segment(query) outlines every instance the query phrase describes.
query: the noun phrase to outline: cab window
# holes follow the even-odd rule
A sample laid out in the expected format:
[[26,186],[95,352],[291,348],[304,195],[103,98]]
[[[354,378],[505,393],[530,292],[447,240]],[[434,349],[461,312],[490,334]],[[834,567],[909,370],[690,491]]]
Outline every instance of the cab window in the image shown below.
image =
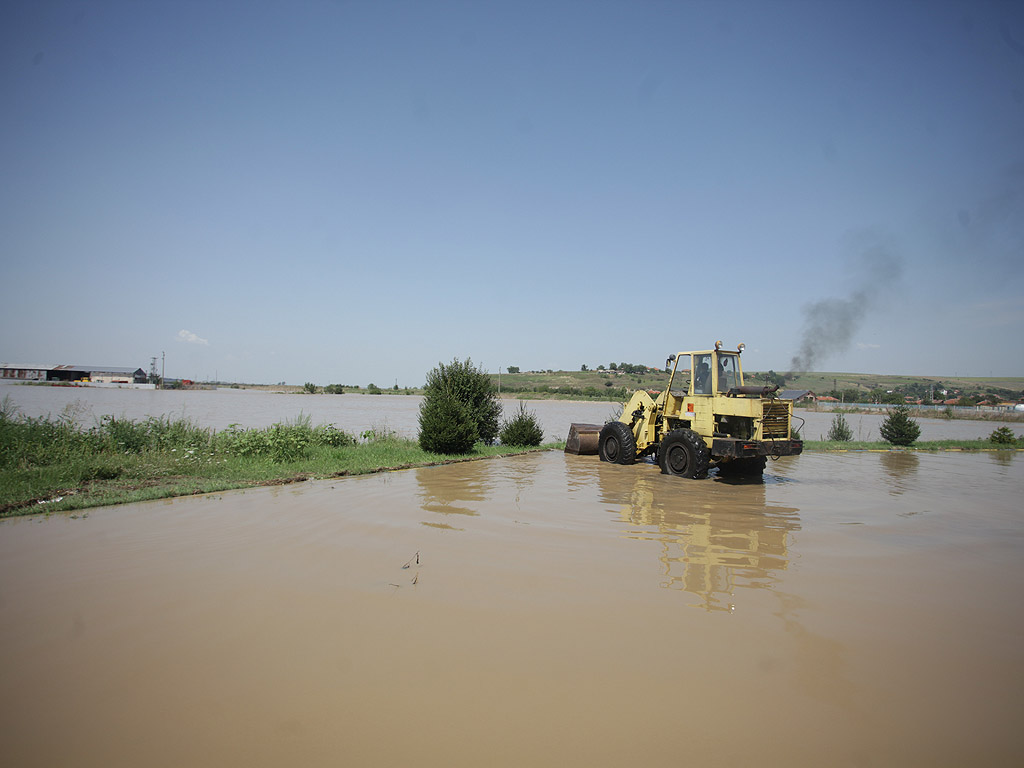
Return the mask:
[[693,355],[694,362],[693,377],[693,394],[712,394],[711,358],[711,354]]
[[739,377],[737,359],[735,355],[719,355],[718,362],[719,366],[718,377],[718,392],[726,392],[731,388],[739,386]]

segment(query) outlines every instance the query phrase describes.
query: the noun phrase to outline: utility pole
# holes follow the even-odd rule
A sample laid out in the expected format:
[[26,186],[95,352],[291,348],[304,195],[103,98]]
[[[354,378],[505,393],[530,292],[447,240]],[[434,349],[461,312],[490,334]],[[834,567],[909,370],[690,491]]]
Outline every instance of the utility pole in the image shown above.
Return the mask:
[[160,389],[164,389],[165,367],[165,351],[162,351],[161,356],[161,370]]

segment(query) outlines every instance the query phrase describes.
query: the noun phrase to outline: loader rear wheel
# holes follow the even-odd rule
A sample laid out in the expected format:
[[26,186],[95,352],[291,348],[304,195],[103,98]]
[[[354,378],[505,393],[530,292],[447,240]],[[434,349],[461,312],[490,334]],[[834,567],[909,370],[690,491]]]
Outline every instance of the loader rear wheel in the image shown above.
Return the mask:
[[606,423],[600,432],[598,450],[599,456],[602,461],[621,464],[634,464],[636,456],[636,441],[632,432],[625,423],[617,421]]
[[662,441],[657,455],[662,473],[686,478],[701,479],[707,477],[710,455],[704,440],[690,429],[677,429],[668,433]]

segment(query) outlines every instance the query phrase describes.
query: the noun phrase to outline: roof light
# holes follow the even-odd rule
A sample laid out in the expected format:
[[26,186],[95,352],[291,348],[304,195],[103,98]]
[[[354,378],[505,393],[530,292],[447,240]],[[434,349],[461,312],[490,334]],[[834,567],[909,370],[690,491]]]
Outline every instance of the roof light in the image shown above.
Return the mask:
[[745,344],[741,343],[739,343],[737,349],[740,354],[745,350]]
[[715,342],[715,351],[720,350],[723,345],[723,341],[719,340]]

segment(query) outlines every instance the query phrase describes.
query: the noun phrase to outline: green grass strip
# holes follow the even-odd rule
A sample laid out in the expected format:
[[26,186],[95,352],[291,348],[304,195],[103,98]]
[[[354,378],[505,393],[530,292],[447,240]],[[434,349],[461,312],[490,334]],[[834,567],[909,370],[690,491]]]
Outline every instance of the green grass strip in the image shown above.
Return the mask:
[[312,426],[307,417],[261,429],[230,428],[219,433],[184,420],[157,418],[135,421],[104,417],[89,429],[76,426],[70,418],[45,419],[21,417],[6,399],[0,403],[0,517],[83,509],[97,506],[409,468],[561,448],[565,443],[550,443],[533,449],[477,444],[469,454],[459,456],[427,453],[413,440],[402,438],[390,432],[367,432],[360,440],[328,425]]
[[1013,445],[998,444],[984,439],[976,440],[952,440],[918,441],[907,447],[895,446],[883,441],[868,442],[862,441],[804,441],[804,452],[868,451],[933,451],[1015,451],[1024,449]]
[[6,469],[0,475],[0,517],[83,509],[100,506],[269,485],[274,485],[436,465],[563,448],[565,443],[550,443],[535,448],[477,445],[469,455],[449,455],[426,453],[412,440],[392,438],[384,440],[343,447],[318,446],[308,450],[305,456],[291,461],[277,461],[272,458],[227,456],[213,452],[178,455],[177,451],[146,451],[142,453],[78,457],[57,465]]

